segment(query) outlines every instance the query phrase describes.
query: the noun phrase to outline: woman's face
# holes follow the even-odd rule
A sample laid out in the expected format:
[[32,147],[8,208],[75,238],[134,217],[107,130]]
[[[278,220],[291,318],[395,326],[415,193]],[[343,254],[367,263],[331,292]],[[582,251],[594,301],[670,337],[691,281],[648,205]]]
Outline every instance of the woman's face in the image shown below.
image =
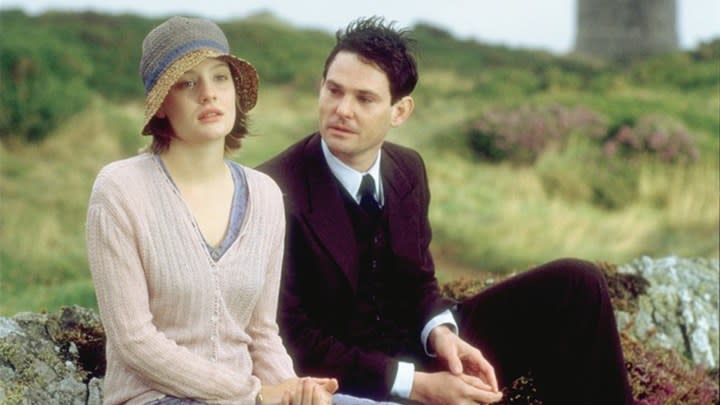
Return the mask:
[[156,115],[159,118],[167,118],[175,135],[173,142],[184,142],[192,144],[221,140],[232,130],[236,117],[236,92],[232,75],[228,63],[220,59],[208,58],[193,68],[184,73],[180,78],[171,88]]

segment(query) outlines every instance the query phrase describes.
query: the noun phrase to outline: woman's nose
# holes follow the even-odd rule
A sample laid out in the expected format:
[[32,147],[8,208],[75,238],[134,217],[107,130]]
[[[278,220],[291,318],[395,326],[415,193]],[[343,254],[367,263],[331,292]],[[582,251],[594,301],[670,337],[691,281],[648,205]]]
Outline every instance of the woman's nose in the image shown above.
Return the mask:
[[212,85],[208,81],[202,80],[199,84],[199,88],[200,100],[202,104],[216,100],[216,94],[215,90]]

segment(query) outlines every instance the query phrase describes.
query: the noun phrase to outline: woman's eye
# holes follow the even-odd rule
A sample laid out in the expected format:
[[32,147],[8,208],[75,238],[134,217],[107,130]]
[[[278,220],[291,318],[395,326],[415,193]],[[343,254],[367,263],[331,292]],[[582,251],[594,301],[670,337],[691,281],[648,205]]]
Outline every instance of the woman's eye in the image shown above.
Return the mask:
[[215,80],[219,82],[227,81],[230,80],[230,75],[228,74],[219,74],[215,76]]
[[180,89],[191,89],[195,87],[195,81],[191,80],[180,80],[176,85],[177,88]]

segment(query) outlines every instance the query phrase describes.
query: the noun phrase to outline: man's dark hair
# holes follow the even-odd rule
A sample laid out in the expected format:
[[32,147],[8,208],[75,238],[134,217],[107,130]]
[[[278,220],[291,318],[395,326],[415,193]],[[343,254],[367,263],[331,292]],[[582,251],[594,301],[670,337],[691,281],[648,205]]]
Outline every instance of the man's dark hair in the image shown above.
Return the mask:
[[374,64],[384,71],[390,84],[391,101],[393,104],[401,98],[410,94],[414,89],[418,79],[418,74],[415,60],[412,50],[415,44],[414,40],[408,37],[408,31],[403,29],[396,29],[393,22],[387,23],[382,17],[375,16],[366,18],[360,18],[352,22],[344,30],[338,30],[336,34],[336,44],[326,59],[322,78],[326,78],[329,67],[339,52],[344,51],[356,54],[364,61]]

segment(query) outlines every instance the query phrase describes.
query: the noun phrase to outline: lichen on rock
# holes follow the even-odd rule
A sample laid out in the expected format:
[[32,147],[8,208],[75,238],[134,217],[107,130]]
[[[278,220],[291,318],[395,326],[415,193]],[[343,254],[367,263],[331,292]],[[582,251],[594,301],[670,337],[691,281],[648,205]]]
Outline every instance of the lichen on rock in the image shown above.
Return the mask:
[[645,292],[638,296],[637,311],[615,310],[619,328],[643,342],[676,351],[683,354],[697,364],[709,369],[718,367],[719,335],[718,317],[720,302],[718,287],[720,283],[720,267],[717,259],[690,258],[680,258],[673,256],[655,260],[645,256],[617,268],[618,274],[636,275],[648,280],[649,284]]
[[[51,314],[23,312],[16,315],[12,318],[0,318],[0,403],[8,405],[33,405],[37,404],[58,405],[100,405],[102,401],[101,383],[98,379],[104,374],[104,333],[98,315],[92,310],[76,306],[63,308]],[[94,353],[101,353],[102,359],[93,359]]]

